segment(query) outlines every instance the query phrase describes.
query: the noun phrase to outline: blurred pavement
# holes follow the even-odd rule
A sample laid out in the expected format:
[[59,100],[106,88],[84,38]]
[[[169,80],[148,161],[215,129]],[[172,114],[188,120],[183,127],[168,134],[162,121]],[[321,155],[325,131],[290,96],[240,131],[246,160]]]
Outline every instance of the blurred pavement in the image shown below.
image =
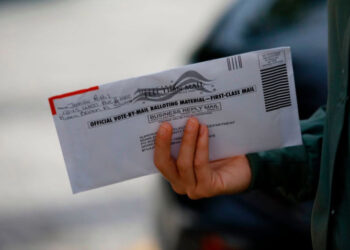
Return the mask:
[[124,1],[108,0],[65,0],[7,1],[1,0],[0,5],[0,192],[0,250],[12,250],[115,249],[157,249],[153,220],[153,209],[156,204],[158,175],[148,176],[75,195],[72,195],[61,151],[47,100],[51,96],[99,84],[163,70],[184,64],[189,52],[198,44],[208,31],[216,18],[230,1],[226,0],[201,0],[187,1],[155,0],[151,1],[133,0]]

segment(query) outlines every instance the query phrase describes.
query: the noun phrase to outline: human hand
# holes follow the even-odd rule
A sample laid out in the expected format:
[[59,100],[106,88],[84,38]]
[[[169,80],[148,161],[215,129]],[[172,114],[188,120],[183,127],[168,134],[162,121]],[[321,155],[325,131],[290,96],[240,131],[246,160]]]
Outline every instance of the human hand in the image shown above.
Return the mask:
[[178,157],[176,160],[171,156],[170,148],[172,135],[172,126],[166,122],[162,123],[157,133],[155,141],[154,162],[156,166],[163,175],[170,183],[174,191],[179,194],[185,194],[192,199],[197,199],[209,197],[222,194],[232,194],[244,191],[249,187],[251,180],[251,172],[248,160],[245,155],[242,155],[213,161],[209,162],[209,144],[208,129],[206,125],[200,124],[196,118],[192,117],[186,123]]

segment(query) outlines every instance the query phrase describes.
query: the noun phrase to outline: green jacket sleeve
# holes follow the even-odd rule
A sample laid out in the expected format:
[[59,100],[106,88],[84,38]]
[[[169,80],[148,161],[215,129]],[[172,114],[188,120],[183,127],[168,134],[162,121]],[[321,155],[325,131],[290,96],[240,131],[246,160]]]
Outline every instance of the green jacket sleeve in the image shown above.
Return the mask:
[[321,158],[321,153],[323,133],[324,124],[326,115],[325,108],[319,108],[309,119],[301,121],[301,129],[303,142],[302,146],[291,147],[247,155],[252,172],[252,181],[249,189],[262,189],[266,190],[277,189],[284,195],[295,200],[305,200],[314,196],[316,191],[319,173]]

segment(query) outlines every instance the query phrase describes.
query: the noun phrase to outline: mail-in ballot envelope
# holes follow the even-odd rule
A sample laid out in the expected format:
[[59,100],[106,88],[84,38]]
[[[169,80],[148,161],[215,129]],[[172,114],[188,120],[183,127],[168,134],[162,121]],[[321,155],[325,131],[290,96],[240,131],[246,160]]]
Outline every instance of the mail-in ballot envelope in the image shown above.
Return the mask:
[[74,193],[157,172],[153,162],[153,154],[155,134],[161,122],[168,121],[173,125],[172,154],[176,157],[180,146],[184,125],[189,117],[194,116],[198,118],[199,122],[207,125],[209,129],[210,144],[209,148],[211,160],[242,154],[302,144],[290,50],[289,48],[276,48],[237,55],[190,65],[162,72],[101,85],[48,98],[63,153],[71,184]]

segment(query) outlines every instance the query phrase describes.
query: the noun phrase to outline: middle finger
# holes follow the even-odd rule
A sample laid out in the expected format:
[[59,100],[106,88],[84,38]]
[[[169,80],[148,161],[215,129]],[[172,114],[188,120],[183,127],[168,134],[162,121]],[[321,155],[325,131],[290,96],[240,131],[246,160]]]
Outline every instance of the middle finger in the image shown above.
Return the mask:
[[193,165],[195,151],[198,133],[199,127],[199,123],[197,119],[192,116],[187,122],[185,128],[180,149],[178,156],[177,162],[177,166],[180,177],[185,186],[190,187],[195,187],[196,183]]

